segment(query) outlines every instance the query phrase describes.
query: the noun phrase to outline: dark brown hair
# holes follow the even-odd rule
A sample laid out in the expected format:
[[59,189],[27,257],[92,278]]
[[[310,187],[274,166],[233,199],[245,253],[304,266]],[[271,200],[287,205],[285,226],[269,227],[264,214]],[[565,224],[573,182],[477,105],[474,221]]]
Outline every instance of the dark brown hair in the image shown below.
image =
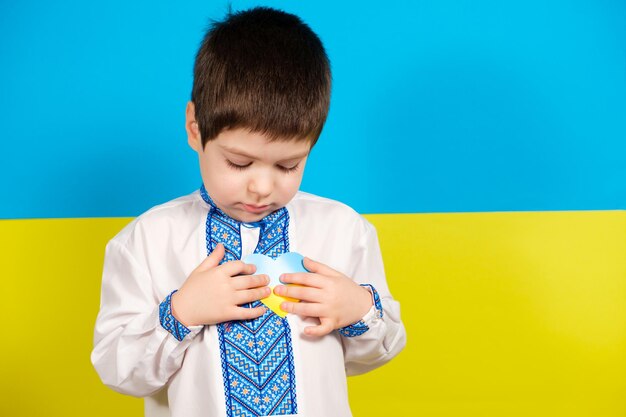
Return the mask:
[[331,79],[330,64],[322,43],[316,34],[297,16],[266,7],[259,7],[234,13],[229,12],[223,21],[213,22],[206,34],[196,56],[191,100],[195,106],[195,115],[201,135],[203,146],[225,129],[244,128],[267,135],[270,140],[283,140],[294,139],[309,140],[312,147],[319,137],[326,119],[330,102]]

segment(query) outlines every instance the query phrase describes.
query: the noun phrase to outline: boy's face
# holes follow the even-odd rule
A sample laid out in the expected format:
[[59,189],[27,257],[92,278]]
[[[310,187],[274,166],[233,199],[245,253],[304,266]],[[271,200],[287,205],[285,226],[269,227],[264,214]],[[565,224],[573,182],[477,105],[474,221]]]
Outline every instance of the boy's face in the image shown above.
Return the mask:
[[193,103],[189,102],[187,109],[186,125],[189,145],[198,153],[202,179],[207,191],[216,205],[229,216],[243,222],[251,222],[258,221],[272,212],[283,207],[291,200],[298,190],[302,179],[306,161],[310,150],[310,143],[306,141],[279,141],[269,142],[263,134],[251,132],[245,129],[239,129],[223,131],[215,139],[208,141],[203,150],[193,110]]

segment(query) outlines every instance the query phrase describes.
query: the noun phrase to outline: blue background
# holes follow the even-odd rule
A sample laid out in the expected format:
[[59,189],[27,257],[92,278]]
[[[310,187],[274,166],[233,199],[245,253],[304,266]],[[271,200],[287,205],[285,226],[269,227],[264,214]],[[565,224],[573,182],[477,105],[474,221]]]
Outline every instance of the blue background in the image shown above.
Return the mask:
[[[326,1],[232,1],[234,10],[260,4],[277,7],[301,16],[322,38],[332,63],[334,80],[332,104],[327,125],[310,158],[302,190],[341,200],[363,213],[626,209],[626,3],[622,1],[427,1],[348,2]],[[57,2],[4,0],[0,5],[0,218],[134,216],[159,203],[192,191],[200,185],[196,154],[187,147],[183,112],[191,90],[193,57],[210,18],[221,19],[227,7],[227,1],[157,1]]]

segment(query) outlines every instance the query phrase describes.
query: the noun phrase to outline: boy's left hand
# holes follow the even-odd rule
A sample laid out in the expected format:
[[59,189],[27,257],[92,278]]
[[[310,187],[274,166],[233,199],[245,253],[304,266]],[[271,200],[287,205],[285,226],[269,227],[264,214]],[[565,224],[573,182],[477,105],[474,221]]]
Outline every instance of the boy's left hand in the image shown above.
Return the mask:
[[322,336],[328,334],[334,330],[353,324],[361,320],[371,307],[373,303],[370,291],[356,283],[351,279],[339,272],[323,264],[305,257],[303,261],[304,267],[311,273],[289,273],[281,275],[280,280],[286,284],[298,284],[294,286],[278,285],[274,288],[274,293],[282,297],[287,297],[302,300],[298,303],[285,301],[281,305],[281,309],[289,313],[305,316],[319,318],[320,325],[305,327],[304,334],[312,336]]

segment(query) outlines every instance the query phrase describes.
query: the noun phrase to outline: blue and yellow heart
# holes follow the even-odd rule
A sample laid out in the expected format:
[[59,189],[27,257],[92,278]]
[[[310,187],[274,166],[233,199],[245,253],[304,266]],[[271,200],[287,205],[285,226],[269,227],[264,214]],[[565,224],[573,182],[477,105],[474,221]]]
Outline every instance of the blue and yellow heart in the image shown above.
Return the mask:
[[255,275],[265,274],[269,276],[271,282],[267,285],[271,288],[272,293],[261,301],[276,314],[283,318],[288,314],[280,309],[280,304],[285,300],[294,302],[298,302],[299,300],[286,297],[280,297],[273,292],[275,286],[282,284],[278,278],[284,273],[309,272],[303,265],[303,261],[304,257],[300,254],[295,252],[286,252],[274,260],[266,255],[258,254],[250,254],[241,260],[248,264],[254,264],[256,267]]

